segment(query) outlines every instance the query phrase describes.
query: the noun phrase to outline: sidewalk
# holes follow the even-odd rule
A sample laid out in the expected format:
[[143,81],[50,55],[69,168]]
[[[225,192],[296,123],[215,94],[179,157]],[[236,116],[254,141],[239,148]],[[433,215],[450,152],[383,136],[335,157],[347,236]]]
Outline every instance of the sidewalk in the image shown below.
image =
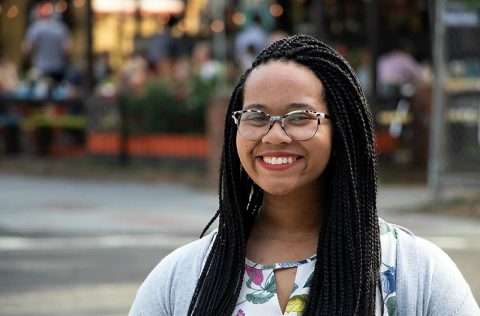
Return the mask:
[[[216,211],[218,204],[217,194],[214,190],[203,191],[184,185],[168,183],[146,183],[102,181],[96,180],[70,180],[58,178],[48,178],[0,174],[0,233],[8,235],[43,236],[131,234],[159,234],[181,236],[197,236],[204,226]],[[451,219],[442,215],[430,214],[420,214],[415,211],[429,203],[428,190],[422,185],[395,185],[381,184],[379,189],[378,206],[380,215],[390,221],[409,227],[417,233],[422,233],[425,227],[431,230],[432,216],[445,234],[451,230]],[[472,221],[468,219],[457,218],[456,221],[461,225],[464,232],[476,233],[477,225],[471,225]],[[472,192],[464,191],[463,196]]]
[[217,199],[213,192],[203,192],[181,185],[167,184],[101,181],[95,180],[69,180],[58,178],[46,178],[27,176],[16,176],[0,174],[0,229],[5,234],[14,234],[34,236],[78,235],[139,234],[160,233],[181,235],[197,233],[216,211]]
[[480,237],[480,216],[467,216],[464,214],[457,214],[466,201],[476,200],[475,205],[479,206],[478,199],[478,189],[472,188],[453,188],[445,192],[443,200],[433,203],[430,197],[427,187],[420,185],[404,185],[380,184],[377,205],[379,211],[379,215],[388,221],[407,228],[413,231],[417,235],[425,237],[434,236],[456,236],[460,234],[467,236]]

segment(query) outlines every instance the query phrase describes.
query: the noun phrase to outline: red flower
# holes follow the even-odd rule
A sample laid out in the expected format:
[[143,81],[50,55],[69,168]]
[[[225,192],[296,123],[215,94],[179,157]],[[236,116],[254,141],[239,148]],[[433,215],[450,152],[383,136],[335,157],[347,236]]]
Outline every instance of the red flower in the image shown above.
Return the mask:
[[251,267],[247,265],[246,264],[245,268],[248,276],[253,279],[253,283],[259,285],[263,282],[263,275],[262,270]]

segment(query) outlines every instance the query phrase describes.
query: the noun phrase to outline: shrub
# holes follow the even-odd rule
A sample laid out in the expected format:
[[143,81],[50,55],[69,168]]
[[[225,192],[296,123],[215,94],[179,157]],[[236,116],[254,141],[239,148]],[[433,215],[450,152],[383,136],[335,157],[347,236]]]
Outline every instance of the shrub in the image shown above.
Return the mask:
[[130,134],[161,133],[203,133],[205,130],[205,112],[210,98],[214,90],[214,83],[210,82],[204,82],[194,75],[190,80],[177,87],[166,81],[154,78],[148,80],[145,85],[141,96],[135,96],[127,91],[121,93],[119,100],[119,104],[121,108],[125,109],[128,121],[128,129]]

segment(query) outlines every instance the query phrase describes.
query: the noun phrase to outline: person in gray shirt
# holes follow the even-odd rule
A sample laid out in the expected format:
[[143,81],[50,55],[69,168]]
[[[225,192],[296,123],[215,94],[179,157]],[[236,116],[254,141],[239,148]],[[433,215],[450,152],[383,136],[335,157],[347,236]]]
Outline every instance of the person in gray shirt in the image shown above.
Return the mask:
[[22,47],[23,54],[32,58],[32,66],[43,76],[49,77],[56,81],[61,81],[64,77],[68,60],[68,56],[71,50],[71,36],[67,25],[54,16],[51,3],[46,2],[38,5],[36,12],[36,20],[28,27]]
[[220,172],[219,209],[210,224],[218,217],[218,228],[203,238],[178,249],[162,260],[141,285],[129,315],[233,315],[238,316],[267,315],[358,315],[362,316],[427,315],[469,316],[480,315],[480,310],[466,281],[450,258],[436,246],[403,228],[386,222],[378,217],[376,202],[377,196],[376,157],[371,114],[360,85],[352,69],[342,56],[330,47],[310,36],[296,35],[275,42],[261,52],[234,89],[227,112]]

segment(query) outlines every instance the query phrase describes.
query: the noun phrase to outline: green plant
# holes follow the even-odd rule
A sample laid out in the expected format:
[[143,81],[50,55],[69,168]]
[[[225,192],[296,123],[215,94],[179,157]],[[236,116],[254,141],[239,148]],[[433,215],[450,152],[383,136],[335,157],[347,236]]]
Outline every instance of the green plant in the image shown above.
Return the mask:
[[127,111],[128,129],[130,134],[159,133],[203,133],[205,130],[205,112],[207,108],[208,102],[214,90],[213,83],[201,81],[198,77],[192,75],[191,79],[178,86],[174,86],[170,83],[159,79],[153,78],[147,81],[140,96],[134,96],[126,91],[119,97],[119,105]]

